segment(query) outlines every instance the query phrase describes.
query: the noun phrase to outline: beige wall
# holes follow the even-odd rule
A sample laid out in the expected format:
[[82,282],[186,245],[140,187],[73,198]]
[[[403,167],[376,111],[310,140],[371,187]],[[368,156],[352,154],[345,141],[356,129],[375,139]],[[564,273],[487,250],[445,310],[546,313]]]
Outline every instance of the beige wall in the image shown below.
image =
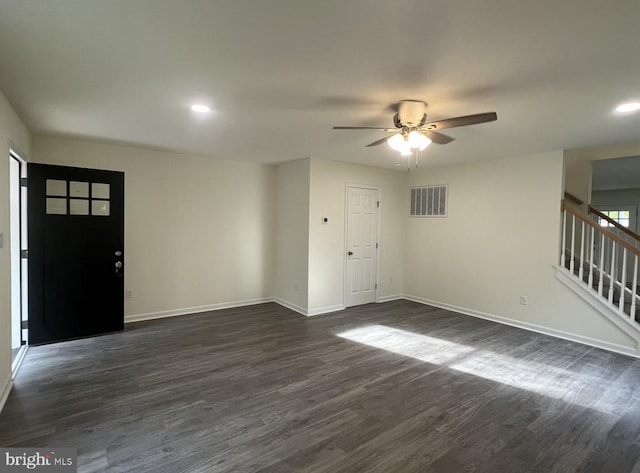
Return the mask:
[[275,291],[272,276],[275,270],[275,168],[271,166],[219,160],[154,151],[138,148],[40,136],[35,136],[33,143],[32,157],[34,162],[125,171],[125,288],[133,290],[133,298],[125,301],[125,316],[170,315],[177,312],[215,308],[226,305],[256,302],[272,298]]
[[[317,159],[311,159],[311,179],[309,221],[309,310],[311,314],[344,307],[345,233],[345,201],[347,184],[367,185],[379,188],[381,204],[380,211],[379,267],[378,278],[379,283],[378,296],[382,300],[401,297],[403,293],[403,283],[404,227],[407,208],[404,204],[404,184],[406,172],[390,171],[371,167]],[[322,217],[327,217],[329,221],[327,225],[322,224]]]
[[3,235],[4,244],[0,251],[0,405],[11,380],[11,301],[10,280],[11,276],[9,200],[10,195],[9,180],[9,150],[12,146],[21,154],[22,159],[27,159],[30,152],[31,138],[27,129],[6,99],[0,91],[0,164],[1,168],[0,173],[0,231]]
[[[544,154],[483,163],[432,169],[410,174],[409,186],[449,184],[449,218],[408,218],[405,260],[405,293],[414,299],[432,302],[469,313],[483,314],[522,326],[547,330],[585,341],[602,341],[614,348],[635,348],[633,341],[614,326],[556,279],[554,267],[558,259],[559,241],[559,204],[562,192],[563,152],[553,152]],[[528,296],[528,305],[519,305],[520,294]]]
[[587,208],[587,204],[591,202],[592,194],[592,161],[597,160],[613,159],[632,156],[636,156],[640,154],[640,144],[636,143],[630,143],[630,144],[592,148],[578,149],[568,150],[564,152],[565,164],[564,190],[584,201],[586,203],[580,209],[586,213]]
[[[275,299],[308,315],[338,308],[344,304],[345,198],[347,184],[371,185],[381,189],[379,273],[379,300],[391,299],[405,295],[412,299],[584,341],[598,341],[609,347],[634,347],[633,342],[556,279],[554,269],[558,253],[559,219],[558,207],[564,184],[564,160],[562,151],[497,161],[440,168],[427,168],[407,173],[310,158],[275,166],[226,161],[76,140],[36,136],[31,149],[31,161],[125,171],[126,188],[126,288],[133,290],[134,298],[126,300],[125,313],[130,316],[163,315]],[[449,216],[445,218],[408,218],[407,213],[410,186],[449,184]],[[9,271],[2,269],[0,281],[0,388],[10,379],[9,306]],[[13,140],[24,152],[29,152],[29,133],[0,95],[0,141]],[[8,198],[0,204],[0,231],[8,235]],[[0,177],[0,192],[8,197],[8,160]],[[7,246],[0,253],[3,268],[8,268],[9,255]],[[528,295],[528,306],[519,305],[519,295]],[[590,162],[591,157],[583,153],[573,158]],[[322,216],[329,219],[327,226],[321,223]]]
[[592,205],[606,205],[627,204],[640,205],[640,188],[635,189],[621,189],[611,190],[593,191],[592,196]]
[[[578,208],[584,213],[587,213],[587,208],[591,198],[592,172],[591,158],[581,153],[569,152],[565,152],[564,167],[564,191],[583,201],[583,205],[575,205]],[[574,205],[573,203],[569,200],[569,204]]]
[[304,159],[283,164],[277,167],[277,194],[276,201],[277,205],[276,246],[276,270],[275,274],[276,288],[276,300],[282,304],[299,312],[306,313],[308,305],[309,243],[309,195],[310,159]]

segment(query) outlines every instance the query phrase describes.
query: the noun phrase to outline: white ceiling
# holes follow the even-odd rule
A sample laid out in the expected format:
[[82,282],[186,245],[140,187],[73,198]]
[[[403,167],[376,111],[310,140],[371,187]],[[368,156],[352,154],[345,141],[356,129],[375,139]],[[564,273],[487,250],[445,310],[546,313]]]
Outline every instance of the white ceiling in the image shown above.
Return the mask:
[[[457,140],[445,146],[432,145],[421,154],[421,165],[439,165],[530,154],[538,152],[639,141],[640,114],[624,117],[611,112],[616,103],[640,97],[640,62],[638,58],[640,6],[639,0],[481,0],[315,0],[0,0],[0,88],[33,132],[119,142],[221,158],[273,163],[311,156],[393,168],[399,157],[386,146],[364,149],[364,145],[384,135],[367,131],[333,131],[332,125],[392,125],[387,105],[406,98],[426,100],[430,120],[496,110],[499,121],[446,131]],[[209,103],[216,111],[208,117],[196,116],[188,107],[195,102]]]

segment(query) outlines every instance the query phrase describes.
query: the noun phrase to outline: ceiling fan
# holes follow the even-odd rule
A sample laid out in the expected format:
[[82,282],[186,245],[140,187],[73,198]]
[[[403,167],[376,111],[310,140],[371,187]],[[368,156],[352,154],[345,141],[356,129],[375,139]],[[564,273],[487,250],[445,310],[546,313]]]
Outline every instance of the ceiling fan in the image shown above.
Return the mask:
[[334,126],[333,129],[350,130],[376,130],[393,133],[393,134],[366,145],[368,147],[377,146],[386,142],[395,150],[406,156],[414,155],[416,166],[418,165],[417,152],[424,149],[432,142],[439,144],[447,144],[455,139],[443,134],[439,130],[483,123],[497,120],[496,112],[490,112],[445,119],[431,122],[427,122],[427,116],[425,112],[426,103],[418,100],[404,100],[391,107],[398,111],[393,117],[394,128],[350,126]]

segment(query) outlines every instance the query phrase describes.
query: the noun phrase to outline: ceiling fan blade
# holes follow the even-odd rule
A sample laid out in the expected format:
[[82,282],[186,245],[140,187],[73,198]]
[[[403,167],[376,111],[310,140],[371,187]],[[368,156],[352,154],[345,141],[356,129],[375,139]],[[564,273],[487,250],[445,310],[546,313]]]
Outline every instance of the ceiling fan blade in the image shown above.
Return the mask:
[[367,147],[371,147],[380,145],[386,142],[393,136],[395,136],[396,135],[392,135],[373,142],[365,146]]
[[428,137],[433,142],[439,144],[446,144],[451,142],[455,140],[455,139],[451,137],[437,132],[431,131],[427,131],[425,130],[420,133]]
[[486,112],[488,113],[483,113],[446,119],[438,121],[427,123],[422,127],[426,130],[433,130],[435,129],[440,130],[450,128],[466,126],[488,122],[497,120],[497,114],[494,112]]
[[333,129],[350,130],[375,130],[391,132],[396,132],[399,130],[396,128],[385,128],[377,127],[357,126],[334,126]]

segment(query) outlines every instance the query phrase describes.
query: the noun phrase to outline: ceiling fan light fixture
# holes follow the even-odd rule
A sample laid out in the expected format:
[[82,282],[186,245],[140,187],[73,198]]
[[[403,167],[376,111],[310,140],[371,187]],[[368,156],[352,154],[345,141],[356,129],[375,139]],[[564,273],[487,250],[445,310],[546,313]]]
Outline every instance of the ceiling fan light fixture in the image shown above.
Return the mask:
[[626,102],[628,103],[623,103],[617,106],[615,110],[620,113],[627,113],[634,112],[640,110],[640,102]]
[[409,133],[408,138],[408,143],[411,148],[417,148],[421,151],[425,149],[432,141],[427,137],[415,130]]
[[404,137],[402,134],[396,134],[387,140],[387,142],[391,148],[403,154],[403,155],[410,154],[410,150],[411,148],[408,141]]
[[191,110],[198,113],[207,113],[211,111],[211,109],[209,106],[202,104],[195,104],[191,106]]

